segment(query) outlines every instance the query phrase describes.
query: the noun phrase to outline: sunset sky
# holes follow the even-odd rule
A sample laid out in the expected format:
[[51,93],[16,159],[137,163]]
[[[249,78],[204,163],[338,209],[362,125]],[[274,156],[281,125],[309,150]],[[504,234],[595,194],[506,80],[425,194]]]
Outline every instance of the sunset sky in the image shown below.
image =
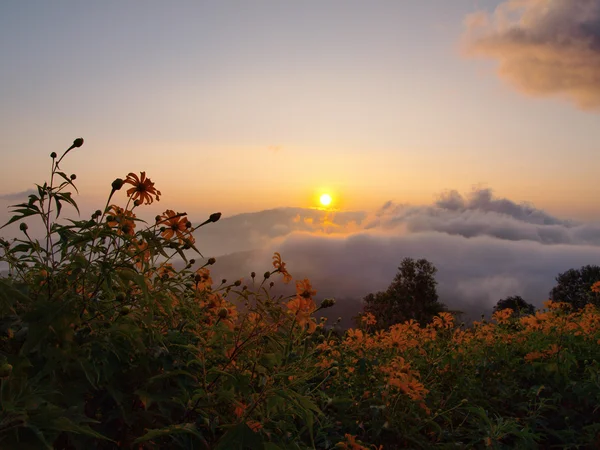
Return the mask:
[[51,151],[61,152],[79,135],[86,140],[60,167],[76,175],[84,206],[100,208],[114,178],[145,170],[164,195],[150,210],[169,208],[207,213],[219,210],[228,215],[282,206],[314,207],[320,194],[331,193],[336,208],[343,210],[374,210],[390,199],[399,204],[429,204],[448,188],[468,193],[474,186],[484,186],[516,202],[530,202],[558,217],[599,220],[600,72],[599,1],[476,1],[472,0],[364,1],[124,1],[26,0],[0,2],[0,198],[25,191],[48,176]]

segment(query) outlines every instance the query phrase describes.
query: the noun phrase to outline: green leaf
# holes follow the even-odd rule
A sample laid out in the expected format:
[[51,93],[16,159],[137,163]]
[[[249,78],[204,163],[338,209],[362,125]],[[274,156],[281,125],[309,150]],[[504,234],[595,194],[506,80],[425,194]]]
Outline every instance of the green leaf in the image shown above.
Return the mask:
[[193,423],[185,423],[170,426],[158,429],[153,429],[148,431],[142,436],[136,439],[132,444],[135,444],[169,436],[176,434],[180,434],[184,433],[193,435],[205,443],[206,442],[202,434],[198,431]]
[[59,202],[59,197],[58,195],[54,197],[55,202],[57,210],[57,219],[60,215],[61,209],[62,209],[62,205],[60,201]]
[[148,381],[148,383],[152,383],[153,382],[162,380],[173,377],[179,376],[181,375],[189,377],[195,381],[198,381],[196,376],[184,370],[173,370],[175,371],[171,371],[151,377]]
[[45,183],[43,187],[41,186],[36,184],[38,192],[39,198],[42,199],[46,196],[46,185]]
[[[90,428],[88,425],[82,425],[74,423],[73,421],[66,417],[61,417],[56,419],[50,428],[55,430],[85,435],[99,439],[116,442],[99,433]],[[100,423],[95,421],[89,421],[92,423]]]
[[17,212],[20,214],[15,215],[6,223],[1,227],[0,228],[1,229],[9,225],[10,224],[29,216],[30,216],[34,215],[39,213],[38,212],[32,209],[31,210],[27,209],[28,210],[17,210],[12,212]]
[[244,422],[229,429],[219,441],[216,450],[245,449],[258,449],[263,447],[263,439],[261,434],[253,432]]
[[70,204],[76,209],[78,214],[80,214],[80,212],[76,203],[74,199],[72,198],[71,193],[67,192],[62,192],[64,193],[56,194],[56,197],[58,197],[62,200]]
[[283,450],[282,448],[275,444],[271,442],[265,442],[263,445],[263,449],[266,450]]
[[63,178],[67,184],[71,185],[76,191],[78,193],[79,193],[77,188],[73,183],[71,179],[63,172],[61,172],[57,171],[56,174],[57,174]]

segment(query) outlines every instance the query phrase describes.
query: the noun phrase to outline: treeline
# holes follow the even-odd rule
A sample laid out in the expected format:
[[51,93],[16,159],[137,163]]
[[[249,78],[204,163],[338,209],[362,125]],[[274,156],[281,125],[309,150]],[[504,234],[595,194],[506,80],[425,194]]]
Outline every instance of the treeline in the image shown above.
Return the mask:
[[[386,290],[368,294],[363,299],[363,312],[355,318],[356,324],[360,325],[362,316],[370,313],[376,318],[378,329],[386,329],[393,325],[412,320],[423,326],[427,324],[441,312],[449,312],[460,316],[461,311],[451,310],[438,298],[436,277],[437,269],[430,261],[423,259],[404,258],[398,268],[398,272]],[[556,284],[549,293],[549,299],[557,302],[569,304],[574,311],[584,308],[587,304],[600,305],[600,266],[586,265],[578,269],[570,269],[555,276]],[[536,307],[517,294],[499,300],[493,308],[494,312],[509,308],[513,310],[518,317],[536,313]]]

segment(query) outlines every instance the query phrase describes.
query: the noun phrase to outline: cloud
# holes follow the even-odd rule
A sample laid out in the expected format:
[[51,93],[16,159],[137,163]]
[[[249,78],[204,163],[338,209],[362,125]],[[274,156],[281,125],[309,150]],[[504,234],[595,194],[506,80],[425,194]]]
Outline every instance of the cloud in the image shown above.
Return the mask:
[[465,48],[467,56],[495,59],[499,64],[498,75],[521,91],[534,96],[560,96],[568,99],[583,110],[600,110],[600,0],[509,0],[501,3],[491,15],[481,11],[466,17]]
[[[271,267],[271,257],[274,251],[280,252],[295,278],[309,277],[318,291],[319,298],[335,297],[339,302],[330,312],[331,317],[343,316],[347,325],[360,308],[360,301],[366,294],[384,289],[390,284],[402,259],[406,257],[429,259],[438,269],[437,279],[440,299],[452,308],[461,310],[473,318],[489,312],[497,301],[510,295],[520,295],[529,302],[541,307],[555,283],[555,276],[569,269],[600,262],[600,224],[575,222],[555,217],[527,203],[519,204],[508,199],[495,197],[490,189],[476,189],[464,196],[454,190],[443,193],[432,205],[414,206],[386,202],[382,207],[370,214],[362,212],[329,213],[324,211],[295,208],[288,208],[252,213],[225,219],[212,229],[207,243],[225,242],[228,246],[234,240],[239,250],[253,250],[221,257],[217,247],[212,254],[217,256],[217,263],[213,268],[216,277],[232,279],[254,271],[261,273]],[[200,250],[204,251],[201,233],[197,236]],[[281,285],[281,281],[275,277],[276,284]]]
[[14,193],[0,194],[0,200],[9,201],[23,201],[23,202],[27,200],[29,195],[37,194],[36,190],[31,189],[26,191],[18,192]]

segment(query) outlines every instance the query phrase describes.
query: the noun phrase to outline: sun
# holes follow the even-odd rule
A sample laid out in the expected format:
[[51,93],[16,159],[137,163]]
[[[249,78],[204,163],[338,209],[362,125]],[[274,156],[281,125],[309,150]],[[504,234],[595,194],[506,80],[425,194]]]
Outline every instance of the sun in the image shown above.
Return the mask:
[[329,206],[331,204],[332,200],[331,196],[328,194],[322,194],[320,197],[320,201],[321,205],[325,206]]

